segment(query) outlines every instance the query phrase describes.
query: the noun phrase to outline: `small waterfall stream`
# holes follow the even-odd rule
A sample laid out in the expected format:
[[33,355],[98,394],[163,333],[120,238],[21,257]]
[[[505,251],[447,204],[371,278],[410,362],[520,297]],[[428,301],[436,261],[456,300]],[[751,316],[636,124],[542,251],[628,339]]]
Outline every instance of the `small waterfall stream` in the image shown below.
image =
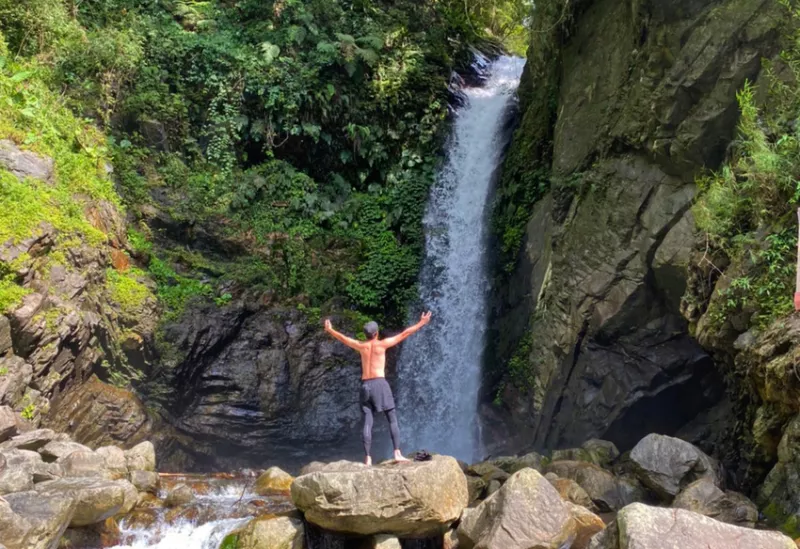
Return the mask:
[[487,317],[488,278],[487,269],[487,206],[494,176],[509,137],[504,130],[506,117],[513,103],[524,63],[522,58],[502,56],[490,63],[479,55],[475,63],[489,75],[483,86],[464,89],[467,101],[458,111],[448,149],[448,158],[432,190],[424,221],[426,236],[426,255],[420,277],[420,299],[434,313],[430,325],[404,343],[399,360],[397,390],[404,450],[423,449],[448,454],[468,462],[480,457],[480,435],[478,431],[477,405]]

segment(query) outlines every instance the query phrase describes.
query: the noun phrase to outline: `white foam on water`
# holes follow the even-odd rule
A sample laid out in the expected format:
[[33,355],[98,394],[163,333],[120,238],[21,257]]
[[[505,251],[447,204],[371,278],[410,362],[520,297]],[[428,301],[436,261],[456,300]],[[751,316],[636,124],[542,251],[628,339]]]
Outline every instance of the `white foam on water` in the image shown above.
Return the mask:
[[121,528],[123,539],[133,538],[129,545],[118,545],[111,549],[217,549],[226,535],[251,520],[247,519],[226,519],[214,521],[199,525],[189,521],[180,521],[171,525],[160,524],[146,529],[127,529],[123,521]]
[[[500,162],[507,138],[503,131],[505,115],[515,100],[515,94],[524,65],[524,59],[503,56],[488,64],[489,77],[482,87],[464,89],[467,103],[459,109],[447,150],[447,160],[432,189],[424,220],[426,239],[426,251],[419,282],[420,299],[433,313],[431,324],[405,342],[400,355],[397,380],[398,410],[404,450],[422,449],[452,455],[469,462],[479,457],[481,447],[477,413],[485,339],[489,282],[487,259],[487,208],[493,177]],[[487,67],[486,58],[475,60],[483,68]]]

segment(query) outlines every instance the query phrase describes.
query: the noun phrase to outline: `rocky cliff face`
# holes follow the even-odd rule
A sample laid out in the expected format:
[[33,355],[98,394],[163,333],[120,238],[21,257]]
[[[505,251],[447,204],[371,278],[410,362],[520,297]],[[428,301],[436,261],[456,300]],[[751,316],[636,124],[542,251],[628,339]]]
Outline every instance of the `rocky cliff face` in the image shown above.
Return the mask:
[[[97,375],[108,381],[115,375],[135,376],[136,367],[141,366],[157,319],[156,302],[143,281],[132,281],[142,298],[128,302],[123,291],[108,280],[130,269],[125,223],[119,209],[109,202],[77,197],[84,217],[102,236],[103,242],[86,242],[43,220],[29,238],[8,240],[0,244],[0,266],[9,270],[8,276],[19,283],[26,295],[4,315],[0,314],[0,404],[15,409],[21,426],[57,424],[66,430],[82,417],[76,408],[60,406],[63,397],[89,383],[96,398],[113,393],[113,407],[127,411],[114,417],[108,414],[93,415],[93,424],[82,427],[102,434],[104,443],[134,441],[148,435],[151,424],[140,401],[128,391],[117,390],[100,380]],[[30,178],[53,186],[55,165],[53,159],[22,150],[10,141],[2,140],[0,144],[0,169],[6,169],[20,179]],[[104,400],[99,398],[94,407]]]
[[189,309],[180,322],[166,326],[165,339],[175,351],[178,358],[172,366],[175,395],[167,409],[179,436],[166,441],[165,466],[173,469],[204,468],[215,470],[258,465],[266,458],[290,466],[297,466],[313,459],[320,459],[330,452],[340,455],[344,444],[359,442],[356,428],[360,415],[357,398],[360,376],[359,356],[322,332],[320,321],[312,322],[299,310],[264,307],[254,301],[221,308],[210,306]]
[[[762,60],[778,53],[779,27],[785,19],[777,2],[736,0],[667,2],[658,0],[631,3],[614,0],[597,0],[558,10],[541,43],[552,48],[543,52],[534,39],[521,91],[523,117],[511,148],[504,185],[519,184],[524,176],[519,160],[528,156],[532,170],[544,167],[550,172],[550,191],[534,206],[515,270],[497,291],[491,363],[515,365],[498,384],[502,408],[486,409],[490,432],[503,415],[520,437],[494,429],[497,439],[513,446],[565,447],[593,437],[613,440],[623,451],[652,429],[671,435],[703,411],[705,422],[716,416],[707,411],[723,398],[721,379],[712,357],[692,336],[681,309],[695,237],[690,209],[695,192],[694,178],[704,169],[719,167],[738,119],[736,93],[747,80],[758,81]],[[700,422],[685,432],[703,432]]]

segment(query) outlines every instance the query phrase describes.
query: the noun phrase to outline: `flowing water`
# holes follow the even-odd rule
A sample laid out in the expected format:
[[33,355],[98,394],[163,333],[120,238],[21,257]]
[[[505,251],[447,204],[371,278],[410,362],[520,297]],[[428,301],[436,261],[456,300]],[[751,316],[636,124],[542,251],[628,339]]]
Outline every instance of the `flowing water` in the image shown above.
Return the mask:
[[226,535],[249,521],[252,517],[268,513],[279,513],[294,508],[287,497],[261,498],[251,492],[253,479],[240,475],[181,475],[162,479],[162,488],[159,498],[163,499],[169,490],[181,482],[191,488],[196,498],[194,502],[172,509],[156,506],[141,505],[121,521],[120,526],[122,542],[111,549],[217,549]]
[[447,160],[432,190],[424,221],[426,237],[426,255],[420,277],[420,299],[433,313],[432,323],[405,343],[400,356],[397,382],[398,404],[404,449],[421,449],[453,455],[469,463],[478,457],[481,451],[477,412],[487,315],[488,282],[487,263],[487,206],[495,173],[509,138],[505,123],[514,103],[524,60],[513,57],[501,57],[490,63],[478,56],[479,69],[485,69],[488,77],[482,86],[463,89],[467,100],[457,112],[453,133],[449,142]]

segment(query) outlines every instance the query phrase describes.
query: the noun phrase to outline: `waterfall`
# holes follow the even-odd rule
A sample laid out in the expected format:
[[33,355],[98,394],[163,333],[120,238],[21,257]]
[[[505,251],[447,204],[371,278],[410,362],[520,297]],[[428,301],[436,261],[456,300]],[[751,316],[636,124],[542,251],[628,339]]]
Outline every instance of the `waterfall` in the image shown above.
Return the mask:
[[432,323],[404,343],[400,356],[397,377],[398,412],[400,416],[404,450],[421,449],[452,455],[466,461],[473,461],[481,451],[477,412],[487,317],[488,286],[487,261],[487,205],[491,192],[491,185],[509,136],[503,131],[507,114],[515,99],[515,94],[524,63],[523,59],[503,56],[490,63],[479,55],[476,63],[488,73],[482,86],[463,89],[467,100],[457,111],[453,131],[447,149],[447,160],[432,189],[423,223],[426,236],[426,252],[419,280],[420,298],[425,307],[433,312]]

